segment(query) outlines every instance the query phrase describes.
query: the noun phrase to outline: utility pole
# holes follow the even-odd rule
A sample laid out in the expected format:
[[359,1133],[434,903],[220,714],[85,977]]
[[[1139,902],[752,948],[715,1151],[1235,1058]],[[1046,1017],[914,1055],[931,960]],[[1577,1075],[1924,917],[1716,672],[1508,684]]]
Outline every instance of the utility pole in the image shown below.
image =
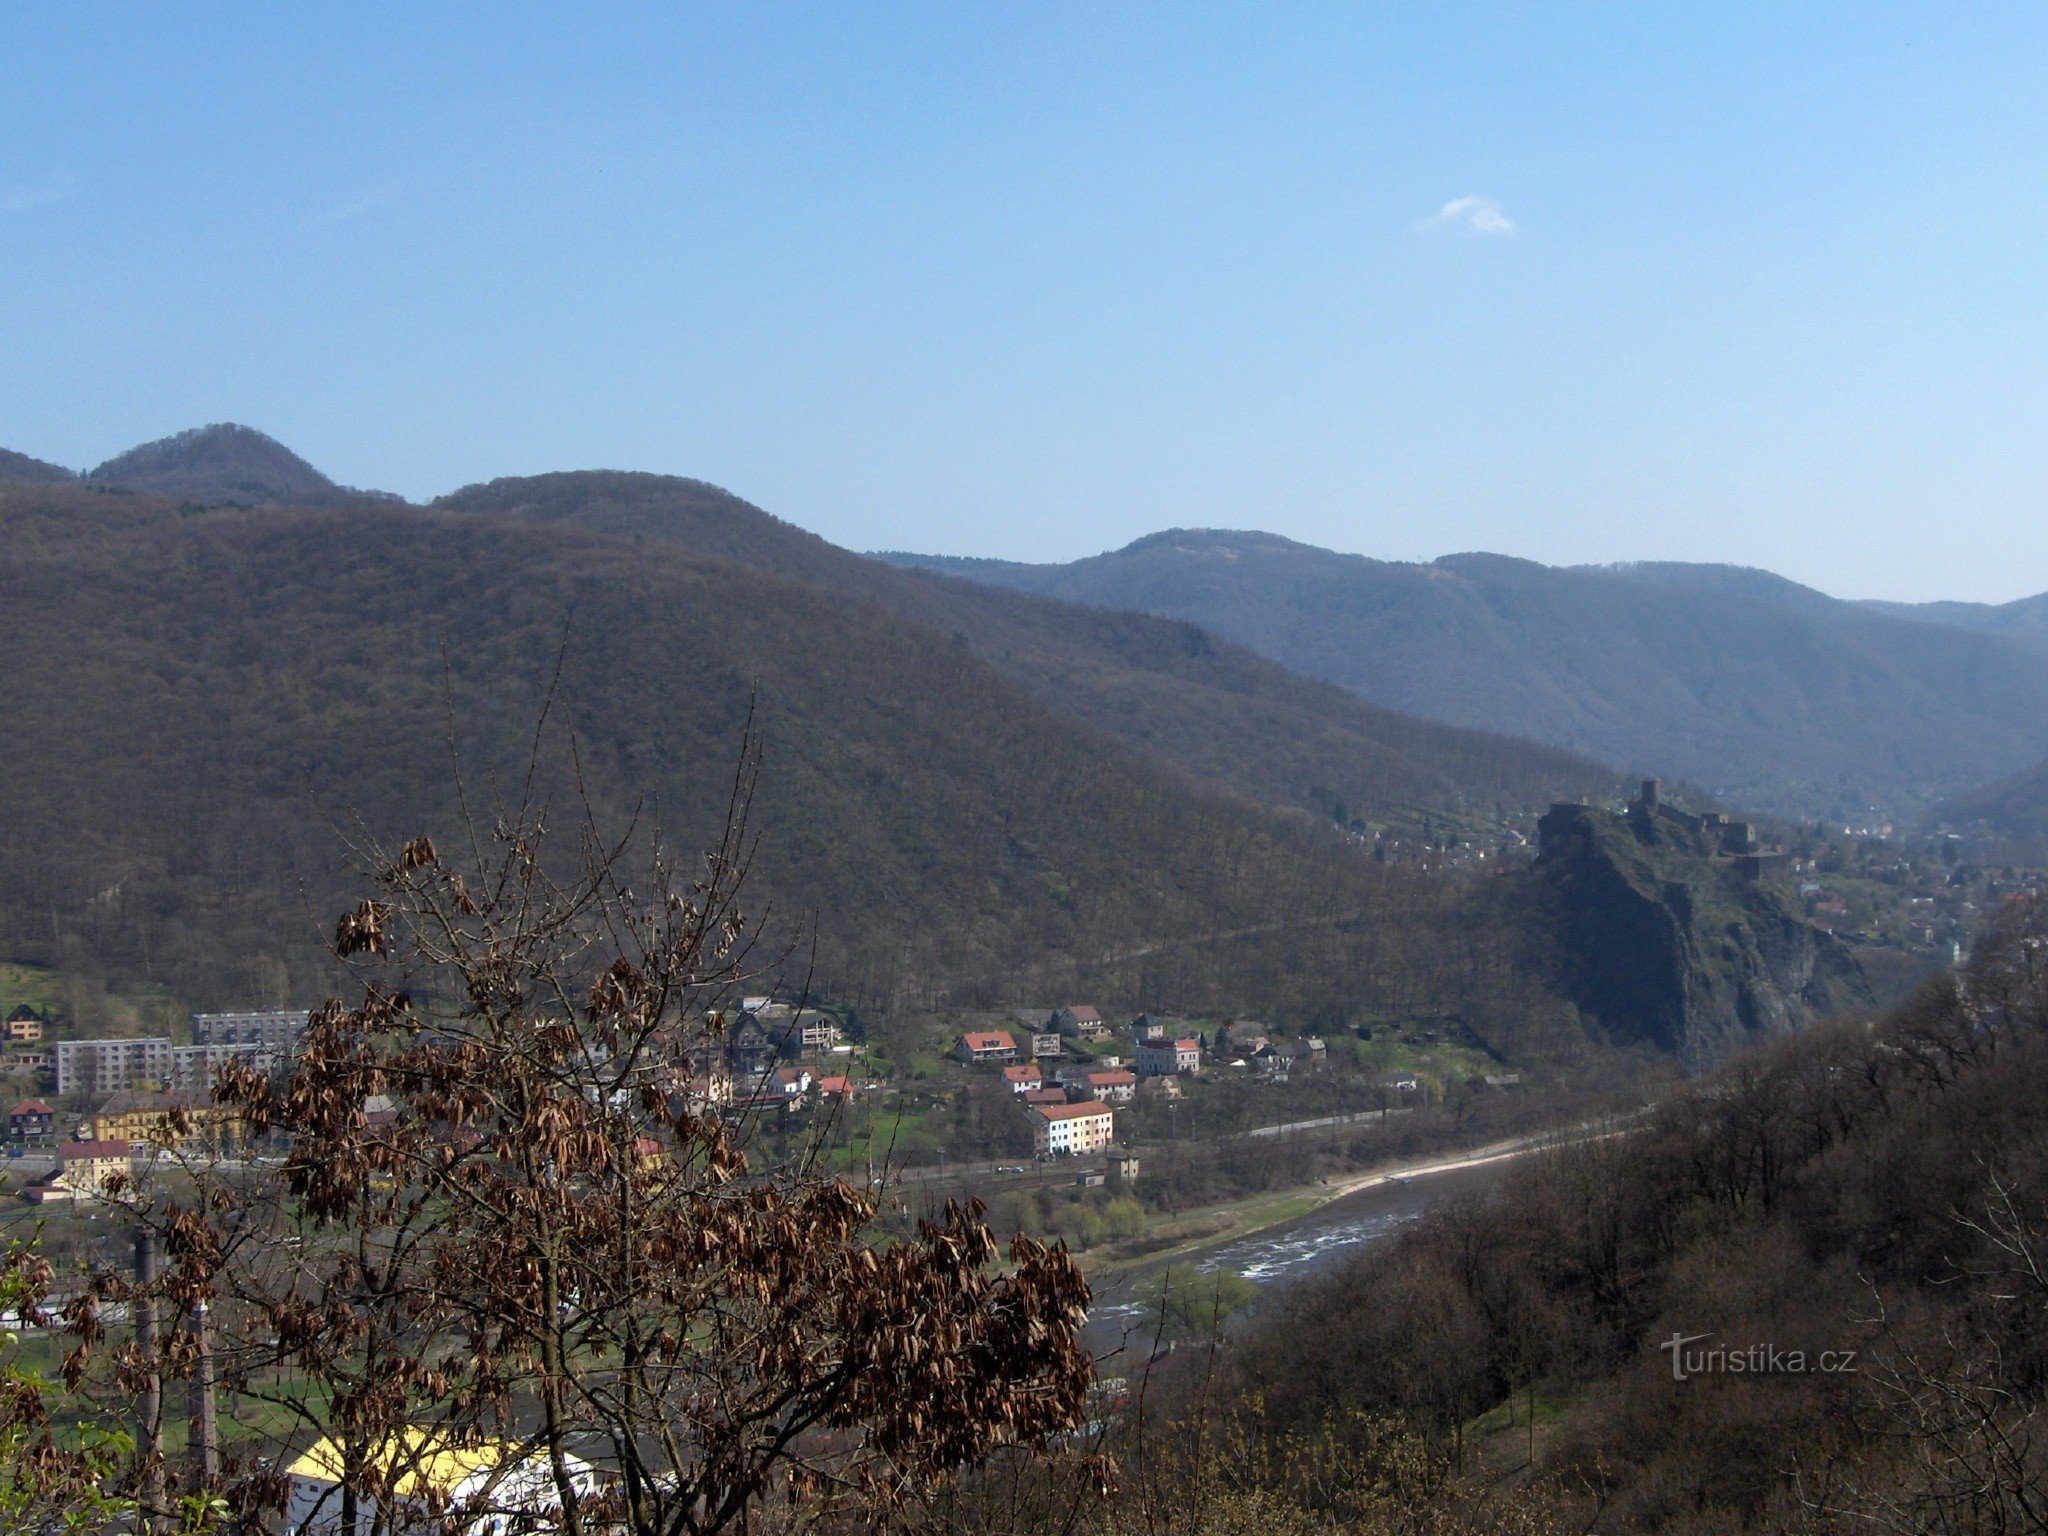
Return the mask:
[[155,1234],[139,1229],[134,1239],[134,1290],[131,1302],[136,1346],[144,1366],[143,1384],[136,1400],[136,1451],[143,1459],[141,1506],[136,1529],[145,1536],[154,1536],[161,1528],[160,1516],[166,1505],[163,1453],[162,1383],[157,1366],[158,1344],[158,1319],[154,1288],[158,1272]]

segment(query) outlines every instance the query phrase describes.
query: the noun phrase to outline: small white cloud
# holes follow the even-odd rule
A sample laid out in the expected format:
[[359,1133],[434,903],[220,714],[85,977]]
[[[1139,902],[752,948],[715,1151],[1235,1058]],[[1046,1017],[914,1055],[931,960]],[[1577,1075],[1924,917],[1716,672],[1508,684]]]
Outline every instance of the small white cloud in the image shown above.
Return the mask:
[[16,186],[0,191],[0,215],[16,215],[68,200],[76,191],[76,182],[68,171],[58,170],[40,182],[25,186]]
[[1489,196],[1473,194],[1449,200],[1434,215],[1418,224],[1419,231],[1445,225],[1461,225],[1473,233],[1491,236],[1514,235],[1518,226],[1504,212],[1497,200]]
[[309,222],[320,225],[332,225],[350,222],[398,202],[412,190],[410,184],[402,180],[389,182],[368,191],[353,200],[335,206],[313,216]]

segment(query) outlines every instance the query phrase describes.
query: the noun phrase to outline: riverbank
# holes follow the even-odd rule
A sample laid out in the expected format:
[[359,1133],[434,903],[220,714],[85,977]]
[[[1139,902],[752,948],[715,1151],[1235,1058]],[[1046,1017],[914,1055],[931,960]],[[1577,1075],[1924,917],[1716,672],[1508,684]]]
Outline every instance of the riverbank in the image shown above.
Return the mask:
[[1488,1169],[1548,1148],[1574,1144],[1611,1132],[1587,1128],[1562,1136],[1553,1132],[1511,1138],[1455,1153],[1415,1159],[1297,1189],[1272,1191],[1182,1213],[1138,1238],[1106,1246],[1080,1258],[1092,1282],[1100,1283],[1120,1275],[1193,1258],[1303,1221],[1339,1201],[1375,1190],[1399,1189],[1452,1175]]

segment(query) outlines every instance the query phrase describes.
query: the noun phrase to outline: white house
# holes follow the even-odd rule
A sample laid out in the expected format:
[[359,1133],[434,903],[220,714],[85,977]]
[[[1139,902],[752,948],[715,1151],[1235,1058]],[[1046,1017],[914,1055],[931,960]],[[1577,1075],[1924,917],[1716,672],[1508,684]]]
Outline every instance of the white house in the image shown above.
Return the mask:
[[1161,1036],[1140,1040],[1135,1047],[1135,1064],[1138,1075],[1158,1077],[1189,1074],[1198,1071],[1200,1066],[1200,1042],[1197,1038]]

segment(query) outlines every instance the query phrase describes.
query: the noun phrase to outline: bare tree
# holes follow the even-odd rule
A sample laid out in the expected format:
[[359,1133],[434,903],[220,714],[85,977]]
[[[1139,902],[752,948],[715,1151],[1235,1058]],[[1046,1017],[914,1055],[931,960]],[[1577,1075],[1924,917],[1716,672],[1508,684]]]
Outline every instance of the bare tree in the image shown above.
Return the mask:
[[[754,754],[737,774],[722,835],[698,868],[683,874],[658,830],[631,826],[607,840],[583,800],[566,858],[530,774],[518,804],[462,829],[455,857],[419,836],[393,849],[361,837],[354,846],[374,891],[339,920],[332,949],[353,977],[351,993],[318,1009],[287,1076],[224,1071],[214,1100],[272,1160],[202,1163],[129,1192],[137,1215],[162,1233],[168,1264],[149,1290],[111,1274],[71,1314],[85,1352],[101,1341],[104,1302],[151,1303],[172,1323],[207,1308],[224,1422],[269,1425],[274,1442],[326,1437],[341,1530],[397,1530],[407,1521],[462,1530],[482,1512],[531,1510],[531,1489],[510,1497],[516,1467],[544,1466],[550,1519],[561,1531],[708,1536],[778,1508],[778,1523],[892,1518],[923,1492],[1006,1443],[1040,1448],[1081,1422],[1092,1363],[1078,1340],[1089,1292],[1067,1252],[1018,1237],[1004,1267],[978,1205],[952,1206],[895,1242],[876,1232],[881,1183],[827,1173],[813,1148],[771,1163],[716,1087],[728,1004],[763,973],[745,894]],[[112,1356],[128,1390],[195,1372],[191,1328],[172,1325]],[[285,1498],[278,1458],[247,1453],[215,1474],[230,1507],[250,1521]],[[428,1458],[492,1441],[500,1473],[456,1505],[422,1475]]]

